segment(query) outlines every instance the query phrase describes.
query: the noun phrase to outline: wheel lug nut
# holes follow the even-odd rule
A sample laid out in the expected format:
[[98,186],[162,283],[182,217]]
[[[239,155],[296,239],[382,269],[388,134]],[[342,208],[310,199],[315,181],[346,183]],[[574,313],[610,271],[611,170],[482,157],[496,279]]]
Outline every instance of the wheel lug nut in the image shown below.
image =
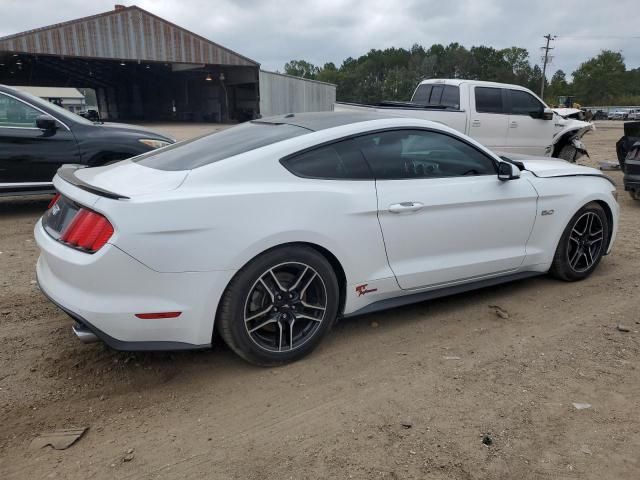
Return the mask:
[[275,312],[279,311],[278,310],[278,308],[274,307],[272,311]]

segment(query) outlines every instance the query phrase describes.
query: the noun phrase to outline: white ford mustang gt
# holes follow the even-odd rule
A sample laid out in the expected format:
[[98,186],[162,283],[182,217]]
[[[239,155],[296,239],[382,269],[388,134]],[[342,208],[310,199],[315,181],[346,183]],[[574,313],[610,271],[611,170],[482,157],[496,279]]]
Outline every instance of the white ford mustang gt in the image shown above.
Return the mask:
[[289,115],[250,122],[100,168],[62,168],[53,181],[59,194],[34,230],[41,252],[36,271],[42,291],[75,320],[74,331],[85,342],[100,340],[119,350],[193,349],[210,346],[214,330],[244,359],[262,366],[290,362],[311,352],[337,319],[548,272],[568,282],[588,277],[613,245],[619,211],[612,182],[599,171],[554,159],[501,158],[473,140],[445,126],[424,120],[348,112]]

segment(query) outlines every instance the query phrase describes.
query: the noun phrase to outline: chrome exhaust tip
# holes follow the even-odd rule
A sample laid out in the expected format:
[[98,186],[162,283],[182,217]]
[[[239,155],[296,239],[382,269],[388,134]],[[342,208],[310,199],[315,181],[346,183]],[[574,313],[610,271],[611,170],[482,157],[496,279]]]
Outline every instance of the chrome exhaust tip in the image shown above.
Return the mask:
[[72,331],[81,342],[85,344],[94,343],[99,340],[97,336],[85,326],[79,323],[75,323],[72,327]]

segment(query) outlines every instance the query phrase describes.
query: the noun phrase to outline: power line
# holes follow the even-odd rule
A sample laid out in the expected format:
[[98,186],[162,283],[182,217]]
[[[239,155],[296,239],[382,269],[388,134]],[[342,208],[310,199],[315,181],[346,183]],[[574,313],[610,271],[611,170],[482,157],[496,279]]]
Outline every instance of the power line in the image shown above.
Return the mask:
[[548,34],[542,37],[546,39],[546,45],[540,48],[544,51],[543,62],[542,79],[541,83],[540,98],[544,98],[544,91],[546,79],[546,69],[547,65],[550,61],[549,55],[549,51],[555,49],[552,47],[550,47],[550,42],[556,39],[558,37],[550,34]]
[[579,38],[600,39],[640,39],[640,35],[632,35],[628,36],[616,35],[561,35],[559,36],[555,36],[555,38],[561,38],[559,39],[570,38]]

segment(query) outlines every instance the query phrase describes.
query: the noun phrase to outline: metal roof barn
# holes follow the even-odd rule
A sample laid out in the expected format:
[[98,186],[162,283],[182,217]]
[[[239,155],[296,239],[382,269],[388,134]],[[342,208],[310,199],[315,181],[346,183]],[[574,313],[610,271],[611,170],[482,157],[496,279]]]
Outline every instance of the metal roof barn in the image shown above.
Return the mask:
[[106,59],[220,65],[249,66],[258,67],[258,63],[226,48],[175,25],[136,6],[127,7],[117,6],[113,11],[36,29],[0,38],[0,51]]
[[209,121],[244,120],[258,114],[258,63],[229,49],[152,14],[136,6],[127,7],[116,5],[115,10],[0,38],[0,84],[95,88],[102,117],[109,119],[147,119]]

